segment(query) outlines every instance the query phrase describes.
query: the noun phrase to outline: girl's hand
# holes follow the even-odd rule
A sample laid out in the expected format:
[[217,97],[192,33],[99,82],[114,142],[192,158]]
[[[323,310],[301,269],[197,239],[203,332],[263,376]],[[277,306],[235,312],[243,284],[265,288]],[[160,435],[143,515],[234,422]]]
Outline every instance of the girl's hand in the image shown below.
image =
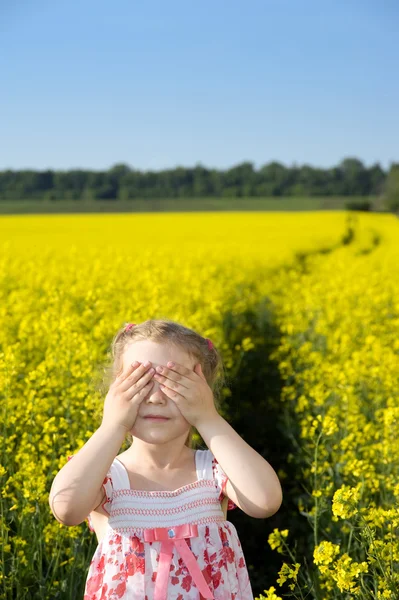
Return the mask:
[[154,383],[153,378],[154,370],[151,366],[151,363],[144,365],[136,361],[131,365],[119,376],[115,380],[111,385],[105,399],[104,404],[102,424],[113,424],[124,427],[127,433],[133,426],[137,417],[139,406],[149,392]]
[[209,386],[203,373],[200,363],[196,364],[193,371],[177,363],[168,362],[166,367],[164,366],[157,367],[154,377],[160,384],[161,389],[170,399],[174,401],[184,417],[190,424],[198,428],[201,422],[211,419],[218,415],[214,402],[213,393]]

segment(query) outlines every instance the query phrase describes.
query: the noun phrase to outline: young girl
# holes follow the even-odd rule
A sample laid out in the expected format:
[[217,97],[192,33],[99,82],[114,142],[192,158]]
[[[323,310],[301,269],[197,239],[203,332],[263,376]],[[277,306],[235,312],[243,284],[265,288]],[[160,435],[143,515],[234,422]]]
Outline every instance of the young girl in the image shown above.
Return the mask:
[[[49,501],[54,516],[64,525],[75,526],[87,518],[91,530],[96,532],[99,543],[90,564],[83,600],[203,600],[254,600],[243,551],[235,526],[226,519],[226,501],[229,509],[238,507],[251,517],[266,518],[276,513],[282,503],[282,492],[278,477],[268,462],[243,440],[218,412],[214,396],[222,366],[220,356],[210,340],[179,324],[168,320],[148,320],[139,325],[129,324],[118,332],[113,342],[112,382],[105,400],[101,425],[79,452],[71,456],[53,480]],[[209,448],[193,450],[191,436],[195,427]],[[128,450],[118,454],[125,437],[129,432],[134,439]]]

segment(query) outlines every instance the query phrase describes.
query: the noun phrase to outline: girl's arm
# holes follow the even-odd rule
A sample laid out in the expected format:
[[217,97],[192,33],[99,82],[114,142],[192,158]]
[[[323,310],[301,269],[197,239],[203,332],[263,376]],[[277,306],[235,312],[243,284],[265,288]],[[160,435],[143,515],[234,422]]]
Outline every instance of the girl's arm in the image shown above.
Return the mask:
[[103,422],[91,437],[72,459],[64,465],[54,478],[49,495],[49,502],[52,513],[62,523],[69,526],[77,525],[84,521],[89,513],[95,508],[95,503],[107,473],[123,442],[126,435],[126,428],[116,425],[105,425]]
[[196,428],[225,473],[229,480],[226,485],[225,494],[244,512],[253,518],[267,518],[277,512],[282,502],[282,489],[277,475],[269,463],[249,445],[237,433],[220,414],[216,414],[197,424]]

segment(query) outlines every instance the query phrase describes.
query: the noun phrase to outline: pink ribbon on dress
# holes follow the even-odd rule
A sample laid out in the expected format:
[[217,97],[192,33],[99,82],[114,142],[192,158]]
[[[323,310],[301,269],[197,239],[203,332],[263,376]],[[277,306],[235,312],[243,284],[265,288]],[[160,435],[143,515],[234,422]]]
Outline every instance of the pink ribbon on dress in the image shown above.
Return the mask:
[[148,542],[161,541],[160,557],[155,585],[154,600],[167,600],[167,591],[170,569],[170,565],[173,553],[173,545],[175,545],[178,551],[184,560],[190,574],[203,597],[209,599],[213,599],[213,595],[193,554],[184,538],[198,537],[198,526],[195,524],[184,524],[176,527],[161,527],[148,529],[144,529],[144,540]]

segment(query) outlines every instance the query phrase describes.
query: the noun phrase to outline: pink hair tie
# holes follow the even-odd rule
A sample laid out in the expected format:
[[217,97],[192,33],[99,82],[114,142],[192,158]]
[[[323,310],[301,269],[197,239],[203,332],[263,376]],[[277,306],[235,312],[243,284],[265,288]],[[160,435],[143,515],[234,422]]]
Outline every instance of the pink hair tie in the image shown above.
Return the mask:
[[128,331],[137,324],[133,323],[128,323],[125,328],[124,331]]
[[215,348],[214,347],[214,346],[212,342],[209,338],[206,338],[208,345],[209,349]]

